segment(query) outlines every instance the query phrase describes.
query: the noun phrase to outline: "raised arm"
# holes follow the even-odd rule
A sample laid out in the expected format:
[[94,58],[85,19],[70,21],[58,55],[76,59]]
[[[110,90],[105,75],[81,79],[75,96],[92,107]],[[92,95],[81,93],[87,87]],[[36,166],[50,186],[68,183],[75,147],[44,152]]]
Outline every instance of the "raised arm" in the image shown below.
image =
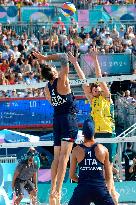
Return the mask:
[[67,72],[68,74],[69,70],[68,58],[66,54],[67,53],[58,54],[46,55],[48,56],[43,55],[39,52],[33,52],[33,54],[40,62],[42,60],[47,61],[51,61],[49,60],[56,61],[60,61],[61,63],[62,68],[66,67],[65,68],[65,72]]
[[[79,65],[79,64],[76,57],[73,56],[71,52],[68,53],[68,58],[71,63],[73,64],[79,78],[82,79],[86,79],[85,75],[80,66]],[[82,86],[86,97],[87,97],[88,100],[91,100],[92,96],[90,91],[90,87],[89,84],[85,83],[87,84],[83,84],[83,86]]]
[[54,54],[46,56],[43,55],[39,52],[33,52],[33,55],[40,61],[44,60],[45,61],[51,61],[49,60],[56,61],[60,61],[61,65],[61,69],[59,75],[60,78],[64,81],[66,81],[68,76],[69,71],[69,67],[68,58],[66,53],[58,54]]
[[[102,76],[102,74],[100,66],[96,52],[92,53],[91,57],[93,58],[95,69],[95,73],[97,78],[101,78]],[[102,82],[101,81],[100,86],[102,90],[102,94],[103,92],[104,97],[108,98],[110,101],[110,97],[111,95],[109,89],[106,83],[107,82]]]

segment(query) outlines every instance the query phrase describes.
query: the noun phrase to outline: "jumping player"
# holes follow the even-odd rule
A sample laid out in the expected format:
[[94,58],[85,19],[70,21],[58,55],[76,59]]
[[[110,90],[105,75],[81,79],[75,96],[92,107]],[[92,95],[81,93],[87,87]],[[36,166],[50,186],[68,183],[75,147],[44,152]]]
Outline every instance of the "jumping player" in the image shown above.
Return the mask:
[[[94,142],[94,124],[91,119],[86,119],[83,125],[83,127],[84,143],[76,146],[73,150],[72,153],[72,157],[70,167],[70,177],[73,181],[78,182],[78,184],[74,191],[73,195],[68,205],[88,205],[92,202],[96,205],[114,205],[114,203],[110,195],[112,184],[112,173],[110,168],[109,155],[107,148],[100,144]],[[78,162],[79,172],[78,177],[76,174],[76,168]],[[105,176],[103,176],[103,172],[105,172]]]
[[[98,84],[90,84],[92,85],[85,84],[84,83],[83,88],[85,95],[89,101],[91,105],[91,116],[95,124],[95,138],[112,138],[116,136],[115,131],[115,126],[113,113],[113,109],[114,105],[113,105],[110,92],[106,83],[102,82]],[[85,75],[79,65],[76,58],[70,53],[68,55],[70,61],[74,66],[80,79],[86,79]],[[109,156],[111,171],[113,166],[113,161],[116,154],[116,144],[108,143],[107,143],[103,145],[108,149],[109,153]],[[102,77],[102,74],[100,66],[98,60],[96,51],[94,51],[91,56],[93,59],[95,66],[95,71],[96,77]],[[115,191],[114,182],[112,179],[112,187],[111,194],[116,205],[118,205],[118,193]]]
[[35,58],[36,56],[39,60],[46,60],[44,61],[53,60],[57,60],[61,62],[61,69],[59,73],[57,71],[53,66],[45,64],[41,66],[42,68],[42,74],[43,78],[49,81],[47,87],[45,88],[46,94],[46,98],[50,101],[54,108],[53,130],[54,136],[54,158],[51,169],[51,175],[52,181],[51,188],[50,201],[50,205],[60,205],[60,197],[62,185],[64,178],[66,170],[67,164],[73,145],[73,143],[78,133],[77,112],[75,101],[75,99],[71,91],[68,77],[69,69],[68,58],[66,54],[57,54],[46,56],[41,55],[40,53],[34,52]]

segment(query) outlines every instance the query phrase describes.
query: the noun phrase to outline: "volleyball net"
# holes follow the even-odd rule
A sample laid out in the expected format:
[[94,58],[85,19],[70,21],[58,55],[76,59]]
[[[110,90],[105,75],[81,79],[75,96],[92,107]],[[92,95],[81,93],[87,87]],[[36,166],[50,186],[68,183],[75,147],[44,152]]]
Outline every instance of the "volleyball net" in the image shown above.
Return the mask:
[[[135,80],[136,78],[136,74],[132,74],[134,75],[126,75],[112,76],[108,77],[94,78],[83,79],[82,81],[82,79],[70,80],[70,85],[74,86],[79,85],[81,85],[87,83],[89,84],[92,83],[109,82],[119,81],[130,80]],[[9,85],[0,85],[0,90],[6,90],[4,91],[18,89],[24,90],[25,89],[35,88],[33,89],[41,88],[45,87],[47,84],[47,82],[39,82],[41,83],[36,83],[28,85],[27,84],[23,84]]]
[[[50,118],[53,114],[53,110],[51,110],[51,105],[47,104],[46,98],[28,98],[24,99],[18,98],[12,99],[9,98],[5,99],[0,99],[0,114],[1,122],[0,127],[1,129],[27,128],[36,128],[36,126],[42,130],[48,128],[52,128],[52,123],[46,115],[48,114]],[[134,123],[129,125],[127,129],[115,138],[103,139],[96,139],[97,142],[102,143],[117,143],[117,164],[119,168],[119,181],[115,183],[117,191],[121,194],[120,202],[128,203],[130,202],[136,204],[135,192],[136,184],[135,182],[122,182],[123,178],[123,175],[122,152],[124,145],[128,142],[136,143],[136,122],[134,117]],[[49,147],[53,146],[53,138],[43,138],[42,141],[34,136],[25,134],[21,135],[21,139],[26,139],[24,140],[15,142],[11,140],[14,135],[18,136],[19,132],[11,130],[4,130],[3,135],[0,130],[0,136],[5,136],[7,131],[11,131],[12,133],[6,141],[0,141],[0,146],[1,150],[6,150],[6,155],[5,159],[1,158],[0,165],[2,166],[2,170],[13,172],[17,162],[16,158],[8,156],[8,150],[14,148],[12,149],[23,148],[27,148],[32,146],[37,148],[42,147]],[[129,80],[136,80],[136,75],[125,75],[123,76],[115,76],[99,78],[92,78],[81,80],[79,79],[75,80],[71,80],[70,83],[72,86],[81,85],[85,83],[108,82],[120,81]],[[88,114],[90,111],[90,107],[88,102],[82,97],[81,99],[77,99],[80,112],[79,113],[79,121],[81,125]],[[4,90],[23,89],[30,89],[42,88],[46,86],[46,82],[39,83],[30,85],[9,85],[11,86],[0,85],[0,90]],[[62,194],[63,194],[63,200],[62,204],[66,205],[70,198],[71,194],[75,187],[75,185],[70,183],[68,179],[67,183],[64,183]],[[50,187],[50,183],[46,183],[42,184],[39,183],[39,190],[39,200],[42,201],[47,202],[48,195]],[[4,175],[2,179],[6,184],[9,180],[11,185],[12,178],[11,173],[6,172],[8,173]],[[8,205],[10,200],[7,197],[7,192],[3,191],[1,196],[6,197],[4,199]],[[25,122],[33,122],[35,123],[28,124]],[[22,121],[18,121],[20,117]],[[46,193],[42,191],[46,189]],[[21,114],[23,109],[23,115]],[[27,140],[29,139],[35,139],[33,140]],[[2,160],[7,160],[5,162]],[[45,106],[46,108],[46,113],[45,110]],[[46,120],[42,119],[45,118]]]

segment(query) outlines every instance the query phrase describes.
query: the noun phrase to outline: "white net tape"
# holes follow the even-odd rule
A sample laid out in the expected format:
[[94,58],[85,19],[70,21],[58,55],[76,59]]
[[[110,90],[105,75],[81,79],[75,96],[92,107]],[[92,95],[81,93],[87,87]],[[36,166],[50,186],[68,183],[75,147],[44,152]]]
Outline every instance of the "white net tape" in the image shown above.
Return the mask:
[[[136,78],[136,74],[132,75],[128,75],[114,76],[109,77],[95,78],[83,79],[85,80],[78,79],[74,80],[70,80],[70,84],[73,86],[75,85],[79,85],[87,83],[87,84],[91,83],[102,82],[109,82],[118,81],[131,80],[135,80]],[[25,84],[9,85],[0,85],[0,90],[5,90],[3,91],[18,89],[24,89],[33,88],[37,89],[38,88],[42,88],[46,86],[47,84],[47,82],[43,82],[39,83],[31,84],[29,85]]]
[[[128,80],[134,80],[136,79],[136,75],[123,75],[121,76],[104,77],[100,78],[92,78],[81,80],[79,79],[75,80],[71,80],[70,83],[72,85],[82,85],[80,84],[88,83],[105,82],[121,81]],[[28,142],[10,143],[4,143],[0,144],[0,148],[10,148],[25,147],[29,147],[31,146],[35,147],[40,146],[53,146],[53,141],[41,141],[37,142]],[[43,82],[41,83],[37,83],[29,85],[20,84],[16,85],[0,85],[0,90],[8,90],[19,89],[36,88],[41,88],[46,86],[47,84],[47,82]],[[101,139],[103,138],[96,139],[96,142],[103,143],[113,143],[130,142],[136,142],[136,136],[132,137],[125,137],[125,133],[123,133],[122,132],[123,136],[122,135],[115,138],[110,139],[112,138]],[[135,130],[135,124],[132,126],[134,126],[134,130],[133,128],[132,131]]]
[[113,76],[109,77],[95,78],[84,79],[84,80],[79,79],[75,80],[71,80],[70,83],[72,85],[79,85],[87,83],[87,84],[91,83],[102,82],[108,82],[119,81],[130,80],[134,80],[136,79],[136,75],[123,75],[119,76]]
[[[27,142],[11,143],[4,143],[0,144],[0,148],[11,148],[26,147],[30,147],[34,146],[32,147],[45,146],[53,146],[53,141],[41,141],[37,142]],[[119,137],[114,138],[110,139],[112,138],[105,138],[107,139],[102,138],[98,138],[97,137],[96,142],[103,143],[115,143],[130,142],[136,142],[136,136],[132,136],[134,137],[121,137],[123,138]]]

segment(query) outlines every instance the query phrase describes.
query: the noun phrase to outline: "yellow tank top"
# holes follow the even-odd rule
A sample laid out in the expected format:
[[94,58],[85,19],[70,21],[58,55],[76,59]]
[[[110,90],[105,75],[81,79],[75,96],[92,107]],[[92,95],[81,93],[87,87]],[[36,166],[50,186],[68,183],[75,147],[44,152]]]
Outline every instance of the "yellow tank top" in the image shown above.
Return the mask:
[[92,112],[91,110],[91,115],[95,123],[95,132],[97,133],[106,132],[111,133],[113,132],[115,128],[114,124],[113,113],[110,112],[113,112],[111,105],[113,106],[113,104],[107,100],[102,96],[97,97],[99,98],[94,97],[91,104]]

